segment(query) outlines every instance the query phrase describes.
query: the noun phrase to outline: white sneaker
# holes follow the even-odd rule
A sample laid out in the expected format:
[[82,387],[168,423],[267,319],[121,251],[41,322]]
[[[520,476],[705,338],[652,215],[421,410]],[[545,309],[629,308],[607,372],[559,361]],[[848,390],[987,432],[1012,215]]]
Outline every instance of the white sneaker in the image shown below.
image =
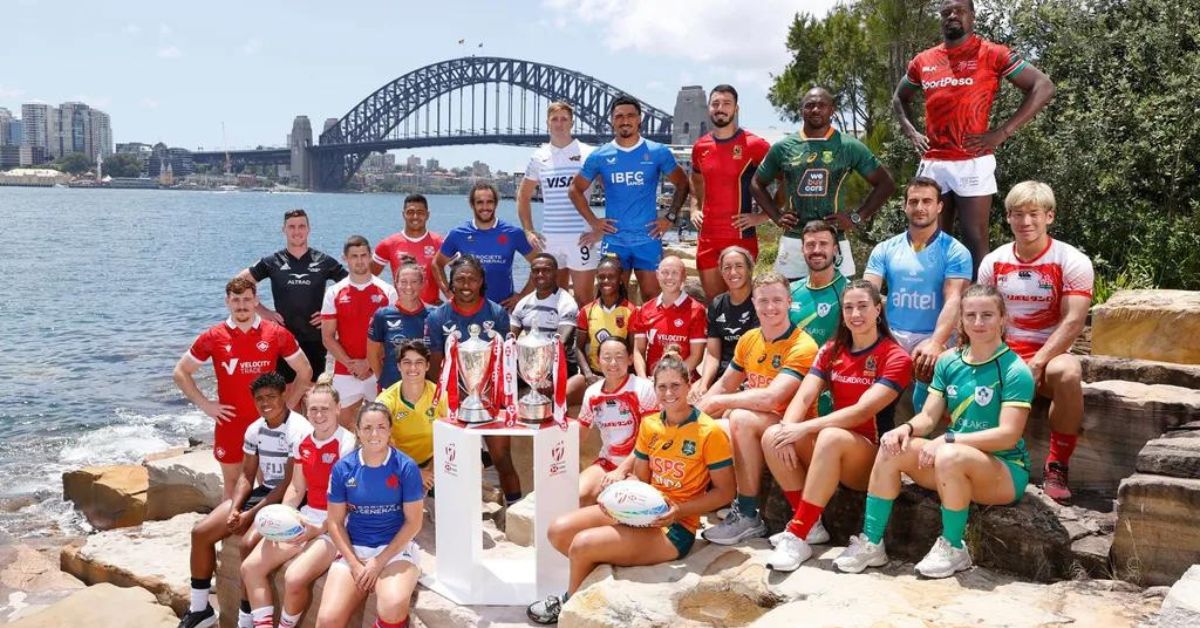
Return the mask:
[[960,548],[955,548],[943,537],[939,536],[930,552],[915,566],[915,570],[921,575],[930,578],[944,578],[972,567],[972,560],[966,547]]
[[[810,545],[821,545],[829,542],[830,536],[822,522],[819,520],[810,530],[805,540]],[[768,539],[772,547],[777,546],[780,540],[787,531],[785,530],[772,535]]]
[[869,567],[881,567],[887,564],[889,559],[886,554],[884,543],[881,539],[879,544],[871,543],[863,533],[851,537],[849,545],[833,562],[839,571],[850,573],[860,573]]
[[766,561],[766,566],[771,570],[789,572],[794,571],[806,560],[812,555],[812,551],[808,544],[791,533],[785,531],[780,538],[775,548]]

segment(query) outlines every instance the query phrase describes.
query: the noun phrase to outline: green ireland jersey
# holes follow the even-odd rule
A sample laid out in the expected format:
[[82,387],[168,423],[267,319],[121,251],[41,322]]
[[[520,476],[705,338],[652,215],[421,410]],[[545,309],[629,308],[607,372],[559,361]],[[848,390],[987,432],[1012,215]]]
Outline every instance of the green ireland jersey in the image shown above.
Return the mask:
[[[1032,373],[1021,358],[1006,345],[1002,343],[991,358],[981,363],[969,363],[966,348],[944,353],[936,363],[929,392],[944,397],[951,420],[949,430],[959,434],[971,433],[998,427],[1002,407],[1009,406],[1030,408],[1035,389]],[[1029,469],[1029,457],[1023,438],[1010,450],[991,452],[1002,459]]]
[[864,177],[870,176],[880,165],[873,153],[858,140],[831,128],[824,137],[805,137],[802,130],[796,135],[786,137],[773,145],[757,171],[759,183],[768,184],[782,174],[788,194],[788,211],[798,214],[800,222],[784,235],[800,239],[802,228],[806,222],[841,212],[845,209],[846,179],[853,170]]
[[821,346],[835,334],[840,316],[840,299],[848,281],[841,273],[835,271],[835,278],[825,286],[813,287],[808,285],[810,279],[806,278],[792,283],[791,290],[792,303],[789,312],[790,322],[806,331]]

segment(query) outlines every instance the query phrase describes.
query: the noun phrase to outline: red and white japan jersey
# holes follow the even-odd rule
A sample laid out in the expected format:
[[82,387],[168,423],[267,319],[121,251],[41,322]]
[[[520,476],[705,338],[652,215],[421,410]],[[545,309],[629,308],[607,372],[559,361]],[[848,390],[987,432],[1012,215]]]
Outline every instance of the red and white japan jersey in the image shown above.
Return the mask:
[[[321,314],[323,320],[336,320],[338,341],[352,359],[366,359],[367,336],[372,318],[376,310],[394,304],[398,298],[394,288],[385,281],[373,276],[365,284],[354,284],[349,276],[326,289]],[[334,374],[350,374],[349,368],[337,361]]]
[[629,374],[616,392],[604,392],[603,387],[605,382],[601,380],[590,385],[585,392],[580,410],[579,421],[582,426],[589,427],[594,426],[599,430],[602,444],[598,456],[618,466],[634,449],[641,419],[645,415],[659,410],[659,403],[652,384],[649,380]]
[[302,472],[307,489],[307,505],[312,508],[323,511],[327,509],[327,499],[329,480],[333,466],[337,461],[351,453],[357,445],[355,436],[340,425],[331,437],[325,440],[317,440],[314,434],[309,434],[297,443],[292,452],[292,458],[299,467],[296,471]]
[[428,231],[421,238],[411,239],[402,231],[389,236],[378,243],[374,250],[373,259],[375,263],[390,266],[393,286],[395,284],[396,276],[405,256],[410,256],[425,269],[425,282],[420,297],[423,302],[436,305],[440,301],[438,288],[433,276],[433,261],[442,244],[443,238],[434,232]]
[[244,332],[238,328],[231,318],[210,328],[198,336],[186,354],[198,364],[212,359],[217,385],[218,400],[222,404],[235,407],[235,418],[243,429],[259,416],[250,388],[253,381],[262,374],[276,371],[277,360],[291,358],[301,352],[293,335],[281,325],[263,320],[256,315],[249,330]]
[[1049,245],[1039,254],[1031,260],[1019,260],[1013,243],[1006,244],[985,256],[979,268],[978,283],[995,286],[1005,300],[1009,320],[1006,332],[1006,344],[1025,360],[1029,360],[1045,343],[1061,322],[1063,316],[1062,305],[1063,297],[1070,295],[1092,297],[1094,274],[1093,267],[1088,257],[1072,246],[1050,238]]

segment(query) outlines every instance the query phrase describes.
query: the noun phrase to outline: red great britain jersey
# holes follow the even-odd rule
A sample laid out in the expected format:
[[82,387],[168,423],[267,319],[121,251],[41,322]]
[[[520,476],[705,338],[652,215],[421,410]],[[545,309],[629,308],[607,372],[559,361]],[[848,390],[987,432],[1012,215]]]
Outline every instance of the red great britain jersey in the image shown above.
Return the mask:
[[[898,343],[890,338],[883,337],[870,347],[858,352],[853,352],[843,345],[834,356],[832,341],[826,343],[818,353],[810,372],[824,380],[832,395],[834,411],[854,405],[870,387],[876,384],[882,384],[902,394],[911,382],[912,366],[911,358]],[[889,413],[882,413],[885,417],[873,416],[851,429],[877,444],[881,434],[893,428]]]
[[378,264],[391,266],[393,285],[405,255],[413,257],[418,265],[424,267],[425,281],[420,297],[423,302],[433,305],[441,302],[437,285],[433,276],[433,261],[442,244],[442,236],[428,230],[421,238],[413,240],[402,231],[383,239],[376,247],[373,256],[373,261]]
[[291,455],[303,476],[306,486],[307,505],[317,510],[327,510],[327,497],[329,481],[334,464],[340,459],[350,454],[356,448],[356,438],[347,430],[339,425],[329,439],[317,440],[314,434],[309,434],[296,445]]
[[717,139],[710,133],[700,138],[692,148],[692,164],[693,172],[700,174],[704,181],[703,208],[704,220],[700,236],[707,238],[733,239],[755,237],[755,229],[750,229],[739,231],[732,226],[732,219],[739,214],[748,214],[752,211],[751,181],[770,148],[769,142],[743,129],[739,129],[732,138],[724,140]]
[[633,450],[642,416],[659,410],[658,400],[651,381],[633,375],[628,375],[615,392],[605,392],[603,380],[594,383],[585,391],[579,417],[580,425],[587,427],[595,426],[600,432],[602,444],[598,456],[618,466]]
[[1093,267],[1088,257],[1077,249],[1065,243],[1051,239],[1046,248],[1033,259],[1021,260],[1017,255],[1013,243],[1005,244],[984,257],[979,268],[978,283],[995,287],[1004,298],[1009,319],[1006,331],[1006,344],[1026,361],[1032,358],[1062,321],[1062,298],[1069,295],[1083,296],[1091,300],[1094,280]]
[[275,371],[277,360],[290,358],[301,351],[293,335],[282,326],[255,316],[251,328],[245,332],[238,328],[230,318],[198,335],[187,354],[198,364],[212,359],[217,385],[218,400],[222,404],[235,407],[235,420],[241,424],[242,431],[259,416],[250,388],[253,381],[262,374]]
[[[349,277],[332,285],[326,289],[321,314],[323,320],[336,320],[338,341],[352,359],[366,359],[366,354],[368,330],[375,311],[396,302],[398,298],[393,287],[373,275],[368,282],[363,284],[354,284]],[[334,374],[350,375],[349,368],[337,361]]]
[[1013,78],[1025,68],[1026,62],[1017,54],[1005,46],[972,35],[960,46],[948,49],[944,43],[919,53],[910,63],[904,80],[924,92],[926,104],[926,132],[930,146],[924,155],[926,159],[957,161],[971,159],[991,152],[972,152],[963,147],[966,136],[987,133],[991,108],[1002,78]]

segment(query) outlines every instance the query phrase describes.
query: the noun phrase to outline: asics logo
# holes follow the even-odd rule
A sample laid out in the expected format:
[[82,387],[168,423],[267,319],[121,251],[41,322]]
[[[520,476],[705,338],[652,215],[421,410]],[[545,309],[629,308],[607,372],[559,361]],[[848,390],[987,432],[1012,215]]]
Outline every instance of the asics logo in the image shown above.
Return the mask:
[[923,90],[927,90],[944,87],[972,86],[975,80],[971,77],[962,78],[950,77],[945,77],[940,79],[929,81],[922,81],[921,85]]

